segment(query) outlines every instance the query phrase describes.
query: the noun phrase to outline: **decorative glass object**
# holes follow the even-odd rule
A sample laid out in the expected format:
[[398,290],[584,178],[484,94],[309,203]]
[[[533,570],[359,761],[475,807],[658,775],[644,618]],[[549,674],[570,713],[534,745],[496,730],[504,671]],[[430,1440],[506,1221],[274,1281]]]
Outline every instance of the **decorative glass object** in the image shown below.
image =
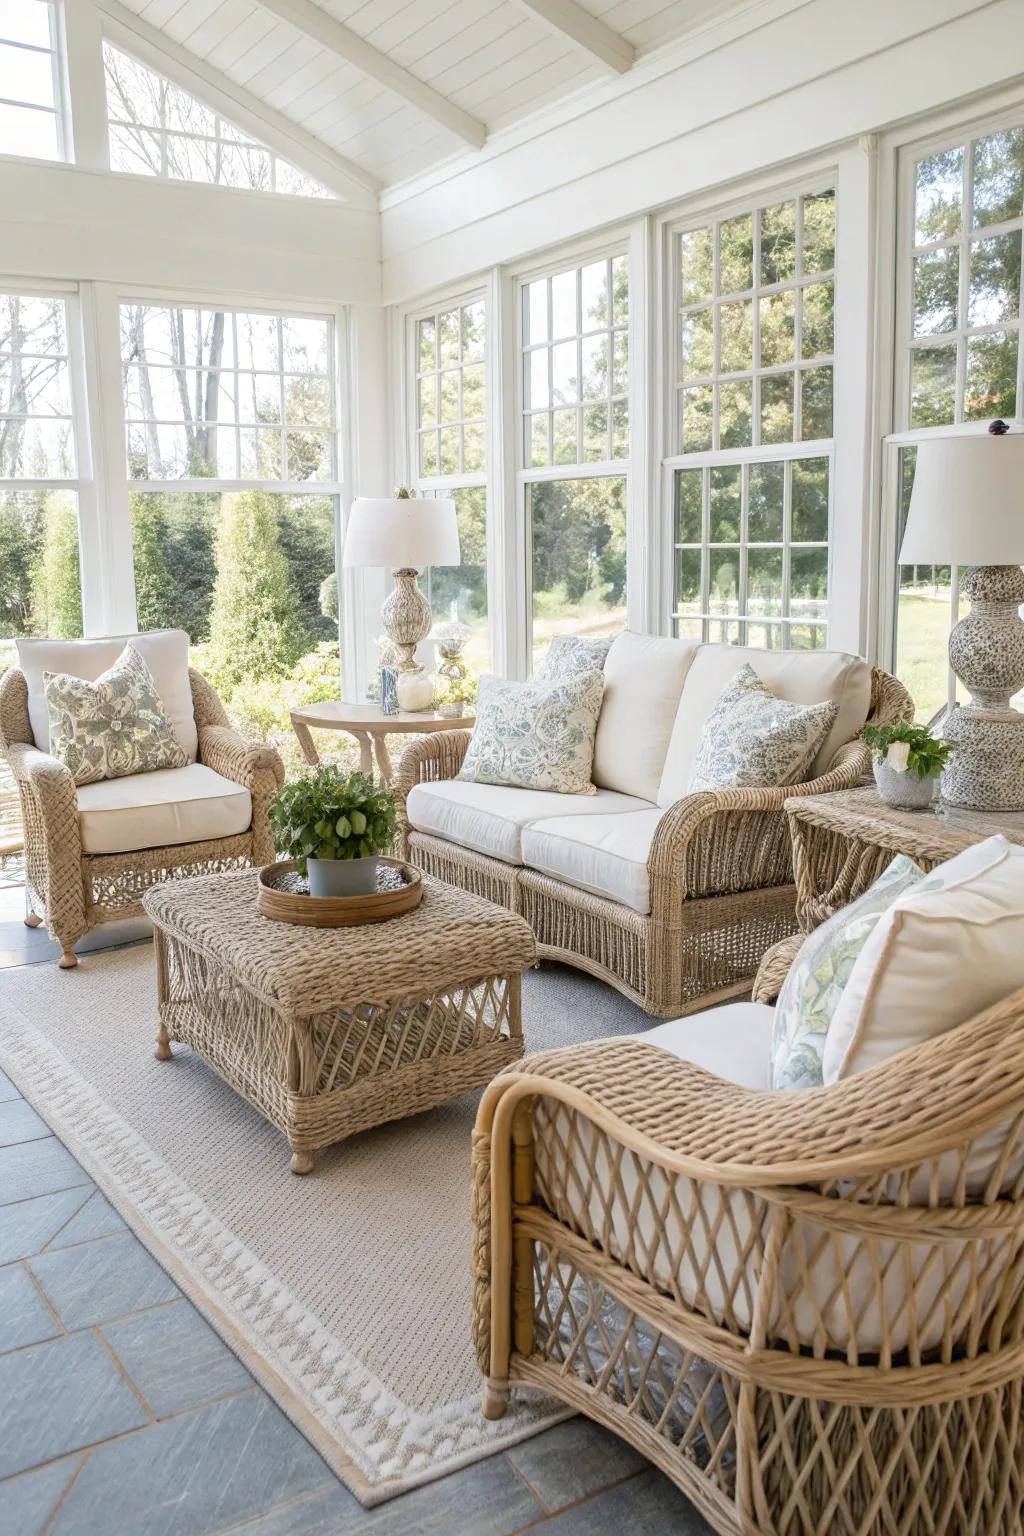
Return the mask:
[[473,686],[462,654],[469,636],[469,629],[461,623],[453,622],[440,627],[435,633],[435,643],[439,659],[435,675],[435,691],[437,712],[444,718],[460,718],[472,697]]

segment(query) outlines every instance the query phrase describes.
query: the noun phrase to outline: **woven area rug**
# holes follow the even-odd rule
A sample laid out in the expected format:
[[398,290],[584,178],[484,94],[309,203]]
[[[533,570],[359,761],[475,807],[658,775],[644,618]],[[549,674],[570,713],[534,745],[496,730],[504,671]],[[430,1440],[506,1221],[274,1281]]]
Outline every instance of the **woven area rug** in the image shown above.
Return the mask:
[[[480,1380],[470,1340],[470,1137],[477,1095],[470,1095],[431,1112],[360,1135],[319,1155],[313,1176],[291,1175],[286,1141],[188,1049],[176,1045],[174,1062],[157,1063],[152,1053],[156,1011],[152,949],[149,944],[89,956],[71,973],[45,963],[0,974],[0,1066],[82,1163],[135,1231],[357,1497],[370,1506],[506,1447],[564,1416],[564,1408],[532,1393],[517,1394],[505,1419],[489,1424],[479,1412]],[[612,990],[579,973],[549,966],[524,978],[524,1021],[528,1049],[536,1050],[642,1029],[651,1021]]]

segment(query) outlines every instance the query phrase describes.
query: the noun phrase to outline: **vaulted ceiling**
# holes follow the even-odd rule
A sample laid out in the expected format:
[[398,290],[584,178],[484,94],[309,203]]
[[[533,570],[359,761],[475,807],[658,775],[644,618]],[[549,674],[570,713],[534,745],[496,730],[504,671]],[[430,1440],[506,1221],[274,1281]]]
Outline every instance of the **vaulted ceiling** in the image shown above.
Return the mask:
[[201,63],[207,79],[214,70],[385,187],[409,179],[460,153],[481,147],[487,138],[567,98],[617,78],[625,82],[636,62],[736,10],[757,9],[747,0],[467,0],[173,0],[99,0],[106,10],[139,18],[152,42],[156,33]]

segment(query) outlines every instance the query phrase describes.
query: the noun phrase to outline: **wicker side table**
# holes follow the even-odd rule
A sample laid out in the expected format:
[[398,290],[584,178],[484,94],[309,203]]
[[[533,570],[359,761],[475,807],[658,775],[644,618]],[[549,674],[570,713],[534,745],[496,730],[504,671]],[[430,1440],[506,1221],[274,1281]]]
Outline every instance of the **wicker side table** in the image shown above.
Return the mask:
[[1024,844],[1024,813],[985,813],[957,809],[910,812],[888,806],[871,786],[785,801],[790,833],[797,895],[797,917],[802,931],[809,932],[867,889],[896,854],[906,854],[926,870],[992,835],[1001,833],[1014,843]]
[[256,873],[246,872],[162,884],[145,894],[144,907],[154,923],[159,999],[158,1059],[170,1060],[172,1040],[190,1046],[229,1084],[285,1134],[292,1151],[292,1172],[311,1172],[314,1152],[371,1126],[424,1111],[485,1083],[524,1052],[520,1003],[521,974],[536,959],[533,933],[524,920],[483,900],[424,877],[424,900],[414,912],[381,924],[334,929],[298,927],[264,918],[256,909]]

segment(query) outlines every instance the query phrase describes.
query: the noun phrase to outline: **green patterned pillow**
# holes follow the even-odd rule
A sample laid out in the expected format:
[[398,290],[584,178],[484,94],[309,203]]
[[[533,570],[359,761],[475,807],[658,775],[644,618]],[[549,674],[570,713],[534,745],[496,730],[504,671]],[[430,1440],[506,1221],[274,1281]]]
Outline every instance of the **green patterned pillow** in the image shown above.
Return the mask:
[[923,873],[906,855],[896,857],[867,891],[812,932],[804,942],[788,974],[776,1004],[770,1052],[772,1088],[795,1089],[823,1085],[823,1061],[827,1032],[855,963],[876,924],[898,898],[923,878]]
[[567,794],[595,794],[591,778],[597,723],[603,697],[604,679],[602,671],[592,670],[562,682],[513,682],[486,675],[480,679],[476,708],[476,725],[458,778],[472,782],[529,788]]
[[77,785],[157,770],[187,766],[189,759],[170,727],[151,672],[137,649],[129,643],[113,665],[93,683],[67,674],[44,673],[44,689],[48,711],[51,753],[71,771]]
[[603,669],[614,637],[587,637],[560,635],[552,639],[539,667],[534,675],[534,681],[555,682],[564,682],[585,672]]

